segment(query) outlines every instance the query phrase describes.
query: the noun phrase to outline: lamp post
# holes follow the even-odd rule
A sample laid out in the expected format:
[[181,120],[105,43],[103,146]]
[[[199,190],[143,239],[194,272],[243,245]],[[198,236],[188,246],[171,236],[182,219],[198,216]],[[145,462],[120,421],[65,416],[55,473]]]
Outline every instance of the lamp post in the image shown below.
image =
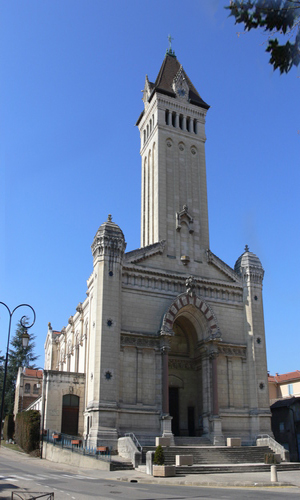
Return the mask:
[[[2,422],[4,407],[5,391],[7,372],[8,359],[11,328],[11,323],[12,317],[14,313],[18,308],[23,307],[29,307],[33,313],[33,322],[28,326],[25,325],[24,322],[26,320],[26,316],[22,316],[20,320],[21,325],[25,330],[22,336],[22,342],[23,348],[28,347],[29,339],[30,338],[27,330],[31,328],[35,322],[36,316],[34,309],[28,304],[20,304],[13,309],[11,312],[9,308],[5,303],[0,301],[0,305],[1,304],[6,307],[9,314],[9,322],[8,331],[7,348],[5,362],[3,383],[2,392],[2,398],[0,414],[0,430],[2,435]],[[1,445],[1,438],[0,440],[0,447]]]

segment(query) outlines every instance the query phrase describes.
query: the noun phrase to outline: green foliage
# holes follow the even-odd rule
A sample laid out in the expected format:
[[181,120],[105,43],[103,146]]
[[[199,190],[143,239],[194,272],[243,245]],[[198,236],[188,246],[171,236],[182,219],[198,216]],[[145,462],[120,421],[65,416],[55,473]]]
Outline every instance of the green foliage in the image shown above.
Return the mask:
[[[22,347],[22,334],[24,333],[25,329],[20,322],[18,322],[16,331],[11,343],[12,349],[9,350],[7,374],[6,382],[5,395],[3,416],[14,412],[15,385],[19,367],[26,367],[35,369],[34,363],[39,357],[34,355],[35,344],[34,342],[35,336],[31,335],[27,349]],[[0,356],[0,402],[2,399],[3,382],[5,362],[4,357]],[[23,321],[24,325],[29,324],[28,318]]]
[[15,426],[14,422],[14,418],[12,414],[8,414],[10,415],[6,415],[4,422],[3,429],[3,439],[7,441],[11,439],[13,439]]
[[17,414],[16,418],[15,431],[15,441],[22,449],[28,453],[39,448],[40,432],[40,415],[39,411],[35,410],[29,410]]
[[267,464],[276,464],[276,459],[275,454],[270,452],[271,453],[265,453],[264,458],[264,463]]
[[[273,66],[274,70],[278,68],[281,74],[289,72],[292,67],[300,65],[300,0],[255,0],[249,1],[238,0],[230,2],[230,6],[225,7],[230,10],[230,15],[235,17],[235,23],[243,23],[246,31],[253,29],[261,28],[271,36],[275,34],[288,36],[286,43],[279,43],[278,38],[269,38],[266,51],[270,53],[270,62]],[[294,35],[294,40],[290,40]]]
[[[34,355],[35,344],[34,342],[35,336],[31,334],[30,337],[29,343],[27,348],[23,348],[22,341],[22,336],[26,329],[22,325],[20,322],[18,322],[16,331],[14,336],[11,342],[12,349],[9,350],[9,365],[10,371],[14,373],[14,378],[17,378],[18,368],[22,366],[26,366],[28,368],[35,368],[34,363],[39,357]],[[26,325],[30,322],[26,319],[22,321]]]
[[164,465],[165,459],[163,449],[161,445],[158,445],[155,451],[153,462],[154,465]]

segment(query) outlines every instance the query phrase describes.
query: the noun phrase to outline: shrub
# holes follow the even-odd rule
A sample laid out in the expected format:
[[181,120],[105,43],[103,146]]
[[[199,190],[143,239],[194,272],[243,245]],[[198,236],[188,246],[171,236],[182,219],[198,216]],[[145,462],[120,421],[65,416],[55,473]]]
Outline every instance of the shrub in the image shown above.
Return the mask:
[[14,419],[13,415],[9,414],[10,415],[6,415],[3,427],[3,439],[9,441],[7,440],[13,439],[14,433],[15,428]]
[[155,451],[153,462],[154,465],[164,465],[165,459],[163,449],[161,445],[158,445]]
[[25,452],[29,453],[39,448],[40,432],[40,415],[39,411],[33,410],[29,410],[17,414],[16,420],[15,437],[16,442]]

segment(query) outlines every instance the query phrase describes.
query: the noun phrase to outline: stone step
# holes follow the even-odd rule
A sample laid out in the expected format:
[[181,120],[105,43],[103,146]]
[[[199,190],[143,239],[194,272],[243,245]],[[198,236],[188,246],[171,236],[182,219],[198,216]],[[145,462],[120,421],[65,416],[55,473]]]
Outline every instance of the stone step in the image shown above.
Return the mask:
[[[184,466],[176,467],[176,475],[203,474],[229,473],[262,472],[266,472],[270,471],[270,464],[259,463],[261,464],[229,465],[225,465],[221,464],[217,465],[204,465]],[[280,464],[277,464],[277,471],[285,471],[300,470],[300,463],[284,463]]]
[[[175,464],[175,455],[193,455],[194,460],[194,464],[232,464],[255,463],[263,463],[264,459],[265,453],[269,453],[272,451],[267,447],[248,447],[246,446],[237,448],[221,447],[201,447],[176,446],[172,447],[164,447],[165,463],[167,465],[171,465]],[[145,463],[146,452],[150,450],[155,450],[155,447],[143,447],[143,462]]]
[[126,470],[133,470],[134,468],[132,463],[130,462],[112,461],[111,460],[111,465],[110,469],[111,471]]
[[175,444],[175,446],[211,446],[212,444],[210,440],[206,437],[200,436],[202,437],[200,437],[179,436],[178,436],[174,438]]

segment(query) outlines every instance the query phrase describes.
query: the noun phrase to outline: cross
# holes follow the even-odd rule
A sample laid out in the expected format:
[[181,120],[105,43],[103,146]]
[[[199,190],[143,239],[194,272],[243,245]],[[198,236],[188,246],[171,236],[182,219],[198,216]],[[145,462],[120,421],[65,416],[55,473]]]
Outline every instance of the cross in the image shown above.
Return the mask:
[[172,41],[174,38],[173,39],[169,33],[168,37],[169,45],[169,50],[172,51],[172,47],[171,44],[172,46]]

